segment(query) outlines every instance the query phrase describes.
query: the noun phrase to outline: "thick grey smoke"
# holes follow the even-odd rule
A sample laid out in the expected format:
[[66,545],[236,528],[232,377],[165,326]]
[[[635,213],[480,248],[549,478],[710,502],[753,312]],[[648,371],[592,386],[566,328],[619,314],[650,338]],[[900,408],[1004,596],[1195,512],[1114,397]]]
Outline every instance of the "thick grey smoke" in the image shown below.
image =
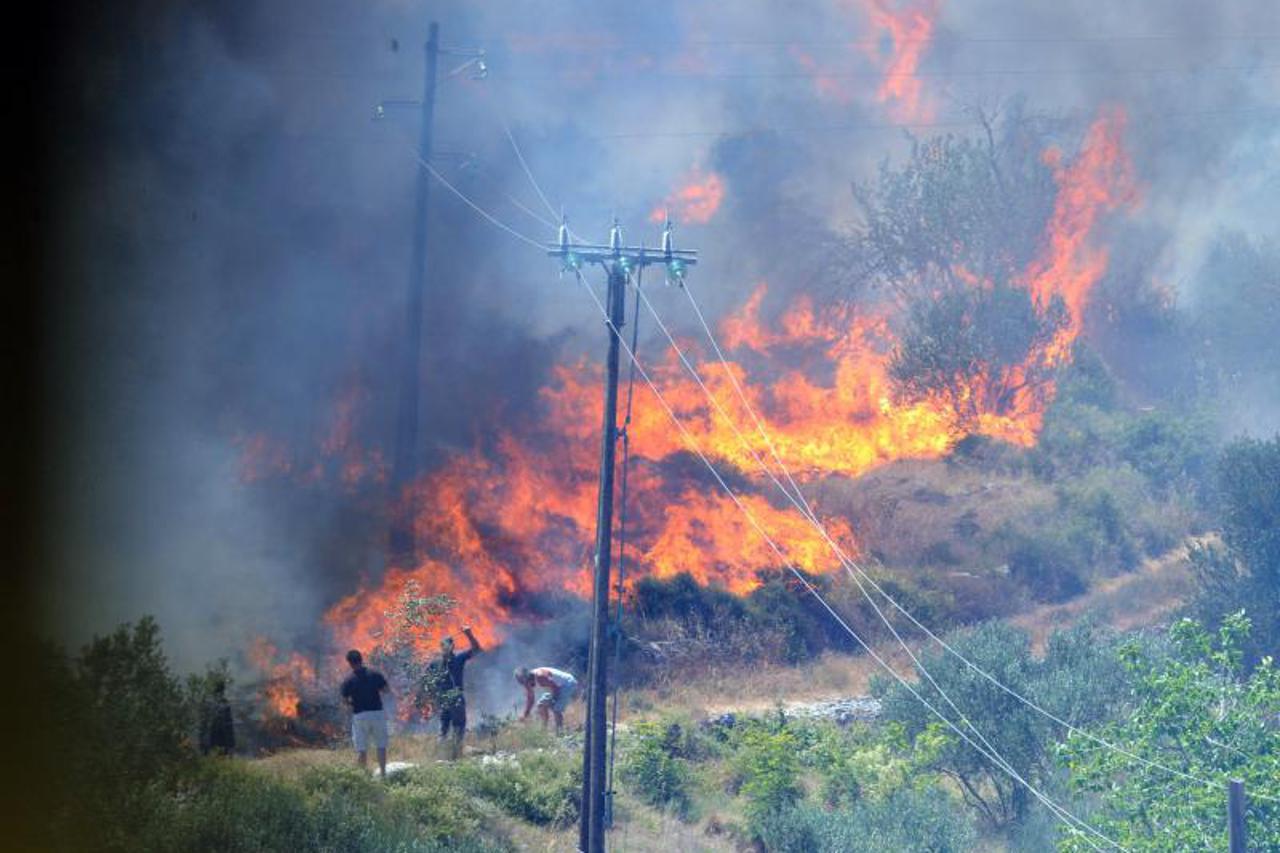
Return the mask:
[[[509,126],[553,207],[563,205],[578,233],[600,239],[616,213],[634,240],[658,240],[649,213],[694,170],[722,175],[726,197],[711,223],[680,228],[678,239],[703,251],[693,285],[716,315],[738,305],[760,280],[771,284],[770,310],[800,290],[824,297],[833,284],[829,247],[858,222],[848,184],[901,152],[907,138],[872,96],[878,81],[868,52],[889,46],[857,2],[743,2],[423,4],[337,2],[152,4],[139,1],[81,22],[68,72],[62,186],[52,224],[69,299],[51,318],[61,356],[49,366],[59,453],[51,476],[58,533],[44,608],[70,639],[152,611],[184,665],[235,652],[251,634],[291,642],[309,635],[326,605],[381,568],[383,494],[369,478],[345,485],[333,459],[318,473],[295,461],[286,476],[244,482],[245,441],[257,435],[317,459],[346,399],[357,399],[351,446],[389,449],[412,212],[416,112],[406,109],[372,121],[379,100],[419,97],[426,21],[439,19],[446,46],[487,48],[488,79],[473,80],[460,55],[443,58],[435,140],[442,174],[504,222],[534,239],[551,239],[550,216],[528,183],[503,133]],[[1020,98],[1028,109],[1068,117],[1076,135],[1102,102],[1124,105],[1144,203],[1132,216],[1136,251],[1115,253],[1128,287],[1173,286],[1189,312],[1210,282],[1200,272],[1222,227],[1274,239],[1280,39],[1271,2],[1148,4],[1143,10],[1100,4],[944,1],[920,73],[935,132],[976,133],[973,109],[994,113]],[[493,226],[433,184],[424,399],[428,458],[490,438],[506,421],[527,415],[553,361],[597,350],[604,338],[593,308],[549,260]],[[1261,387],[1240,420],[1264,430],[1277,410],[1274,388]],[[800,54],[830,76],[839,92],[821,92]],[[685,330],[677,300],[657,295]]]

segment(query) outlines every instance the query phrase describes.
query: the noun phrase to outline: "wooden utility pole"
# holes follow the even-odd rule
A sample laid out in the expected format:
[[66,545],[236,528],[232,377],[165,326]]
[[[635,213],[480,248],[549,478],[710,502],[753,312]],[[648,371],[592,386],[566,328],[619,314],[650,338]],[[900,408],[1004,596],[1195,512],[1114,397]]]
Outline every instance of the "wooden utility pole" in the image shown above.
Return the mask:
[[391,562],[398,565],[412,565],[416,556],[416,544],[413,531],[415,510],[413,498],[404,491],[418,475],[423,308],[427,271],[428,203],[431,177],[423,164],[430,163],[432,155],[432,135],[439,50],[439,28],[437,22],[430,22],[425,51],[425,71],[418,153],[421,162],[416,170],[415,208],[406,317],[406,331],[402,353],[398,412],[392,471],[393,497],[404,502],[393,509],[389,546]]
[[621,329],[624,324],[626,287],[630,273],[649,265],[665,265],[669,281],[682,279],[685,268],[696,264],[696,252],[673,250],[669,221],[664,228],[661,251],[655,252],[642,247],[623,246],[620,226],[615,219],[607,245],[571,244],[567,225],[561,224],[558,243],[548,247],[548,254],[561,260],[562,268],[578,275],[583,264],[598,263],[607,274],[608,349],[607,353],[592,607],[592,624],[589,647],[586,736],[584,740],[582,808],[580,826],[579,849],[585,853],[603,853],[605,829],[605,783],[607,734],[607,675],[610,577],[611,569],[614,476],[617,435],[616,418]]
[[1245,800],[1244,783],[1239,780],[1231,780],[1229,784],[1228,809],[1229,853],[1246,853],[1247,849],[1245,813],[1246,804]]

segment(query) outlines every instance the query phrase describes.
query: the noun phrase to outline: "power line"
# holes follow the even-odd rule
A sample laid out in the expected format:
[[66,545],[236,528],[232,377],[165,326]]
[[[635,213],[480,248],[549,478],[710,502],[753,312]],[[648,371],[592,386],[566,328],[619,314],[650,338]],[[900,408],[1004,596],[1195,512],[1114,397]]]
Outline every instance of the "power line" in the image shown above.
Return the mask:
[[[863,587],[858,577],[852,574],[851,567],[896,609],[947,651],[960,659],[970,668],[1013,697],[1052,720],[1100,745],[1127,756],[1145,765],[1188,780],[1215,787],[1217,783],[1179,771],[1141,757],[1066,722],[1000,682],[961,654],[921,623],[898,603],[834,542],[813,512],[803,494],[780,458],[757,415],[728,366],[721,349],[694,298],[686,286],[686,293],[724,368],[742,401],[755,421],[776,461],[794,488],[800,503],[781,484],[746,441],[692,367],[663,323],[649,299],[637,290],[637,299],[644,302],[676,350],[679,357],[693,373],[699,385],[737,435],[739,439],[774,483],[810,523],[816,527],[836,553],[841,563],[880,617],[915,663],[919,671],[925,676],[976,735],[986,743],[986,740],[941,688],[914,654]],[[940,714],[894,671],[840,618],[794,566],[787,562],[785,556],[771,538],[764,532],[746,507],[737,499],[736,495],[719,474],[713,465],[698,447],[696,442],[679,420],[647,373],[625,341],[620,339],[620,343],[627,351],[633,367],[639,370],[644,380],[675,422],[681,433],[693,446],[696,453],[738,507],[784,563],[832,614],[857,642],[934,713],[958,733],[968,743],[988,758],[1039,797],[1035,789],[1013,771],[991,746],[991,753],[986,752],[956,728],[950,720]],[[427,164],[423,164],[440,181],[486,220],[541,250],[541,245],[507,226],[485,211],[450,184]],[[582,279],[580,273],[575,269],[576,276],[608,320],[608,316],[598,299]],[[1265,795],[1253,795],[1261,799],[1277,800]],[[1114,842],[1093,830],[1099,836],[1118,847]],[[1044,803],[1053,810],[1050,803]],[[533,180],[531,173],[528,177]]]
[[543,247],[540,243],[515,230],[486,211],[459,190],[426,161],[417,156],[415,151],[414,158],[418,164],[465,204],[487,221],[521,241],[541,251]]
[[[760,135],[793,135],[890,131],[979,129],[983,126],[978,120],[956,120],[940,121],[892,122],[822,125],[760,125],[732,128],[678,131],[659,131],[588,135],[583,138],[598,140],[662,138],[712,138]],[[1131,116],[1159,118],[1218,118],[1251,115],[1267,117],[1280,117],[1280,109],[1272,107],[1194,111],[1130,111]],[[1080,120],[1084,114],[1076,113],[1063,116],[1065,120]]]
[[557,212],[545,195],[533,176],[510,128],[504,119],[500,119],[503,129],[521,167],[538,196],[553,219],[557,216]]
[[[862,580],[866,581],[892,606],[946,651],[960,660],[970,669],[1021,703],[1070,731],[1146,766],[1184,779],[1215,788],[1220,784],[1147,759],[1071,724],[1004,684],[970,660],[937,635],[902,606],[854,560],[850,557],[828,533],[779,455],[759,416],[755,411],[728,363],[718,342],[689,287],[686,283],[683,288],[698,320],[740,401],[752,418],[772,457],[786,477],[795,497],[783,487],[754,452],[724,411],[717,406],[722,417],[729,422],[738,438],[773,482],[821,535],[833,550],[844,568],[897,638],[897,634],[880,612],[879,608],[862,587]],[[695,373],[695,378],[712,403],[717,401]],[[656,319],[656,310],[646,298],[646,303]],[[1263,799],[1280,800],[1266,795],[1252,795]],[[692,368],[681,353],[681,359],[692,372]],[[668,334],[673,346],[677,346],[673,338]]]
[[786,79],[806,80],[821,79],[871,79],[876,80],[1005,76],[1174,75],[1194,75],[1210,73],[1237,73],[1270,72],[1280,70],[1280,65],[1203,66],[1171,68],[1118,68],[1101,65],[1084,68],[962,69],[901,72],[889,72],[873,70],[812,70],[741,72],[659,71],[633,69],[599,72],[588,69],[568,69],[526,74],[494,74],[495,78],[509,81],[556,80],[586,77],[593,79],[669,79],[682,81],[695,80],[763,80]]
[[[1028,782],[992,748],[989,752],[977,744],[947,717],[942,714],[857,634],[787,558],[775,541],[770,537],[705,455],[694,438],[675,414],[613,322],[609,314],[581,275],[580,270],[574,268],[575,276],[604,316],[613,334],[645,382],[663,406],[687,442],[752,526],[765,540],[778,558],[865,651],[920,702],[967,743],[1026,788],[1073,832],[1080,835],[1095,850],[1101,849],[1082,831],[1082,827],[1118,849],[1124,848],[1052,800]],[[447,181],[432,167],[419,159],[421,165],[476,212],[492,224],[540,250],[541,246],[508,226],[486,211]],[[945,692],[935,683],[935,687],[945,696]],[[974,727],[975,733],[984,740]]]
[[[746,442],[745,438],[703,381],[700,375],[686,356],[648,298],[639,294],[676,353],[678,358],[710,401],[718,414],[728,423],[736,436],[769,479],[783,492],[806,520],[816,525],[822,536],[833,549],[837,546],[816,519],[806,500],[800,495],[800,502],[790,495],[753,448]],[[855,576],[858,587],[879,618],[911,660],[917,671],[938,693],[959,718],[989,750],[998,766],[1009,765],[999,752],[955,703],[919,659],[862,584]],[[759,420],[747,402],[735,377],[732,383],[758,424]],[[774,452],[774,457],[795,489],[800,491]],[[731,373],[726,364],[722,361],[727,373]],[[713,345],[718,347],[713,338]]]
[[[777,544],[767,533],[706,456],[696,440],[688,431],[631,350],[627,348],[628,354],[643,379],[665,410],[687,443],[759,535],[763,538],[781,562],[859,644],[879,664],[920,702],[967,743],[1026,788],[1074,832],[1083,836],[1084,840],[1095,850],[1101,849],[1080,830],[1081,826],[1119,850],[1123,847],[1053,801],[1028,782],[992,749],[990,753],[972,740],[947,717],[941,713],[896,671],[865,641],[848,625],[785,555]],[[583,279],[579,271],[575,269],[576,277],[620,339],[620,333],[613,325],[603,305]]]

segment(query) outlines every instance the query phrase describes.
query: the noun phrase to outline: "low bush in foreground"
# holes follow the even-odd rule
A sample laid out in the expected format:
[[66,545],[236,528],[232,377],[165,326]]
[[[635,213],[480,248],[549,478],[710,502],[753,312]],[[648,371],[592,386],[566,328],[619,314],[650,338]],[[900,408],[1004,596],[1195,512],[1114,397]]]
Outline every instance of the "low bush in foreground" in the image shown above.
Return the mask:
[[492,844],[475,840],[480,819],[462,797],[440,799],[448,791],[419,787],[387,787],[354,768],[318,768],[306,771],[297,781],[286,781],[235,761],[207,761],[187,783],[171,794],[157,791],[151,801],[151,817],[127,849],[151,851],[350,851],[354,853],[433,853],[446,850],[487,851],[503,849]]
[[469,792],[495,804],[510,815],[537,825],[564,827],[578,820],[580,814],[582,777],[580,758],[575,754],[550,751],[526,752],[504,761],[496,760],[486,763],[467,763],[456,767],[457,781]]
[[943,791],[935,788],[922,791],[902,789],[883,800],[863,800],[843,809],[828,810],[809,804],[762,814],[757,821],[757,832],[766,849],[774,853],[879,853],[892,850],[902,853],[956,853],[972,849],[975,835],[972,825],[956,802]]
[[622,780],[629,784],[638,798],[652,806],[670,809],[681,815],[687,814],[691,804],[690,788],[692,775],[687,762],[681,755],[681,729],[677,723],[665,724],[654,722],[639,722],[634,725],[633,733],[619,769]]

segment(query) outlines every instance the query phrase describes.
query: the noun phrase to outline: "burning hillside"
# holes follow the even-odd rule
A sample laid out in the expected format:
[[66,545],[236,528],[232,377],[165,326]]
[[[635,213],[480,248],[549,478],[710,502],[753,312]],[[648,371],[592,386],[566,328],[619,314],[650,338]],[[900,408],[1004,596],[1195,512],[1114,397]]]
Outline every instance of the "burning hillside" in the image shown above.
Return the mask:
[[[1030,292],[1038,312],[1064,302],[1069,317],[1052,340],[1032,348],[1022,363],[986,373],[977,365],[948,397],[900,400],[889,372],[896,339],[890,310],[847,305],[820,308],[802,297],[774,323],[761,318],[765,284],[720,327],[731,370],[763,423],[780,457],[801,482],[832,474],[853,477],[895,459],[939,457],[964,435],[980,434],[1026,446],[1033,444],[1056,386],[1024,381],[1030,370],[1063,365],[1080,333],[1090,291],[1106,268],[1107,254],[1094,240],[1100,218],[1132,201],[1135,193],[1128,159],[1121,145],[1125,115],[1116,108],[1099,114],[1073,160],[1054,150],[1044,153],[1056,184],[1056,200],[1038,254],[1016,284]],[[458,600],[457,619],[474,625],[484,642],[500,640],[509,621],[534,615],[539,596],[566,594],[587,597],[596,508],[596,442],[602,394],[600,376],[590,365],[561,365],[545,388],[535,417],[518,421],[491,447],[460,453],[412,487],[424,556],[418,565],[397,567],[333,605],[325,621],[342,644],[368,646],[376,639],[382,619],[409,581]],[[760,584],[761,574],[780,570],[779,561],[731,503],[689,460],[689,449],[646,389],[640,388],[630,431],[633,463],[628,511],[630,576],[668,577],[684,572],[742,595]],[[799,568],[821,574],[839,567],[820,534],[767,489],[754,460],[771,454],[721,366],[687,343],[704,380],[747,443],[721,418],[672,353],[648,360],[658,387],[709,457],[747,479],[744,501]],[[856,554],[855,525],[818,507],[832,536]],[[962,417],[956,396],[975,414]],[[991,284],[974,279],[965,286],[983,289]]]

